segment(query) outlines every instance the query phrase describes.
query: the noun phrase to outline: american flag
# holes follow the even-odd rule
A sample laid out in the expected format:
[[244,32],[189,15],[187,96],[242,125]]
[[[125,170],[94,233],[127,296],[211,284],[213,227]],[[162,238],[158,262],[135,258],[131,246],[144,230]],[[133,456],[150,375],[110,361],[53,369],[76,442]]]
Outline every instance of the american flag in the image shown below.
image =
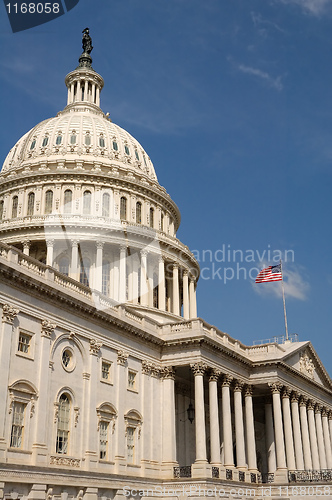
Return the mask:
[[255,283],[261,283],[274,281],[278,281],[282,280],[282,277],[281,264],[279,264],[275,266],[270,266],[260,271],[256,278]]

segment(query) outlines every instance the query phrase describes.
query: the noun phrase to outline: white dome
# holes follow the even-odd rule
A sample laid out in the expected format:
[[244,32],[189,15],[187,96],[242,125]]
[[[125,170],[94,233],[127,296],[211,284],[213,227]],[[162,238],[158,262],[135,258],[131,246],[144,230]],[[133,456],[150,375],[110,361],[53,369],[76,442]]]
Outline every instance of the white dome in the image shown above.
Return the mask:
[[148,177],[152,180],[157,181],[157,177],[152,162],[138,141],[126,131],[112,122],[102,111],[98,111],[89,106],[71,106],[67,107],[55,117],[46,120],[38,124],[22,137],[10,151],[6,158],[2,168],[2,173],[23,168],[28,164],[37,162],[65,160],[67,162],[76,161],[80,159],[87,161],[89,156],[91,162],[100,163],[104,166],[110,166],[121,163],[125,165],[127,169]]

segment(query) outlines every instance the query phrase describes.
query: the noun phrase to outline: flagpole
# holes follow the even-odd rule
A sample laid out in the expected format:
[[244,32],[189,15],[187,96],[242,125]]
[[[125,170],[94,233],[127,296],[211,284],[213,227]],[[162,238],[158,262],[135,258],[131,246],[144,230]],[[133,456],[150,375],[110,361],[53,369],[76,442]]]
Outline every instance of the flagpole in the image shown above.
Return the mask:
[[284,284],[283,278],[282,263],[281,258],[280,260],[281,271],[282,279],[282,291],[283,303],[284,313],[285,325],[286,337],[286,341],[289,340],[288,328],[287,321],[286,308],[285,301]]

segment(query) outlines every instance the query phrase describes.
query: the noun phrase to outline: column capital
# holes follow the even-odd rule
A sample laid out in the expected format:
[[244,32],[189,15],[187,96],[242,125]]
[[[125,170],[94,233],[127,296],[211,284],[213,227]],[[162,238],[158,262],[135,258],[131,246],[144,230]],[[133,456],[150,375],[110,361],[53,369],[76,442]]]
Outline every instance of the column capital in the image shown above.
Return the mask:
[[315,413],[317,414],[321,414],[322,410],[322,405],[321,405],[317,403],[315,406]]
[[280,394],[281,391],[283,387],[283,385],[279,383],[268,383],[269,386],[272,394]]
[[47,247],[53,247],[54,245],[54,241],[56,240],[52,239],[47,239],[46,242]]
[[120,247],[120,252],[128,251],[127,250],[127,245],[125,244],[121,244]]
[[159,255],[158,260],[159,263],[165,263],[165,257],[161,255]]
[[298,403],[300,398],[299,394],[295,391],[292,391],[291,394],[291,402],[296,402]]
[[126,362],[129,355],[128,353],[122,350],[119,350],[117,353],[117,364],[124,366]]
[[14,321],[19,312],[19,310],[8,304],[4,304],[2,310],[2,321],[11,324],[13,324]]
[[178,269],[179,269],[179,265],[177,263],[173,263],[172,266],[173,270]]
[[71,244],[72,248],[77,248],[79,243],[79,240],[75,239],[73,239],[72,241],[71,239]]
[[91,339],[90,342],[89,350],[90,354],[94,355],[98,355],[99,352],[102,346],[102,342],[99,342],[95,339]]
[[206,364],[202,362],[198,362],[196,363],[191,363],[190,366],[195,376],[198,375],[204,375],[204,374],[207,369],[208,368]]
[[224,374],[222,380],[222,387],[230,387],[231,383],[233,379],[233,376],[232,376],[228,374]]
[[243,393],[242,392],[244,385],[245,385],[243,381],[239,380],[235,380],[234,383],[234,392],[239,392]]
[[23,246],[23,248],[27,248],[29,249],[31,245],[31,241],[26,239],[27,240],[22,240],[21,243]]
[[299,406],[303,406],[306,407],[307,405],[307,398],[305,398],[305,397],[301,395],[299,399]]
[[322,410],[322,417],[328,417],[328,411],[326,407],[323,407]]
[[253,386],[249,384],[247,384],[246,386],[245,384],[244,392],[244,396],[247,397],[252,397],[253,393]]
[[184,269],[183,272],[183,276],[184,276],[188,277],[189,273],[187,269]]
[[282,390],[282,398],[289,398],[291,393],[291,389],[288,387],[284,386]]
[[328,413],[328,419],[331,420],[332,420],[332,410],[329,410]]
[[307,405],[307,409],[310,410],[314,410],[315,408],[315,403],[314,401],[309,399]]
[[97,249],[103,249],[104,245],[105,245],[105,242],[103,241],[96,241],[96,245]]
[[167,367],[163,367],[161,371],[161,377],[164,379],[168,379],[175,380],[175,369],[171,366],[165,366]]
[[209,373],[209,381],[215,381],[217,382],[221,374],[221,371],[217,369],[214,368],[213,367]]
[[44,319],[46,320],[42,320],[41,327],[41,332],[42,336],[44,336],[50,338],[54,331],[57,325],[52,323],[48,320]]
[[141,257],[146,257],[148,253],[149,252],[145,249],[143,249],[140,251]]
[[142,373],[146,375],[150,375],[152,370],[152,363],[145,360],[142,360],[142,365],[141,363],[142,369]]

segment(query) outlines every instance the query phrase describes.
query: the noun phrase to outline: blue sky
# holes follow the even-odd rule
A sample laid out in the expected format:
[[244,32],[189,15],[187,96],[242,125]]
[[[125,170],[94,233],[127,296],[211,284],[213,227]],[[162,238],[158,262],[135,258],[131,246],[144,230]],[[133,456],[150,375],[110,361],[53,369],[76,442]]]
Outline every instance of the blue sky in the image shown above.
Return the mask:
[[[80,0],[78,7],[50,23],[12,35],[4,10],[0,20],[1,54],[1,104],[3,125],[0,138],[1,162],[19,137],[41,120],[54,115],[66,105],[65,75],[76,67],[81,50],[81,30],[89,25],[93,41],[93,67],[104,77],[105,85],[101,95],[101,107],[112,119],[140,141],[152,159],[160,182],[168,191],[180,208],[182,221],[178,236],[199,258],[203,274],[198,286],[198,308],[200,317],[247,344],[284,333],[283,307],[278,283],[255,285],[249,277],[249,270],[274,263],[267,257],[288,251],[289,262],[284,265],[289,332],[299,334],[301,340],[310,340],[331,375],[332,272],[329,266],[332,246],[331,230],[332,94],[332,0]],[[223,250],[239,250],[230,262],[221,262]],[[255,262],[240,262],[241,252],[246,256],[256,254]],[[237,267],[243,267],[237,279]]]

